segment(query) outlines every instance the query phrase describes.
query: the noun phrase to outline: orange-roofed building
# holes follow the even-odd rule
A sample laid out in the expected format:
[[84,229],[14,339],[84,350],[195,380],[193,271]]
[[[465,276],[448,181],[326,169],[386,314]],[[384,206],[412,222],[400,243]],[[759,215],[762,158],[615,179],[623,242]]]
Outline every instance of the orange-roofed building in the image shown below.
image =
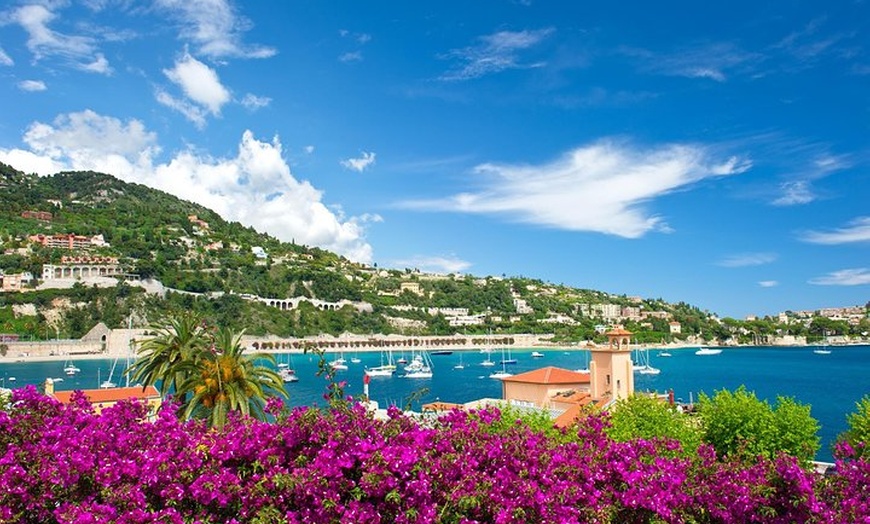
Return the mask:
[[[137,399],[145,402],[149,408],[147,416],[151,417],[155,415],[160,407],[162,402],[161,396],[154,386],[135,386],[101,389],[93,389],[81,390],[94,408],[96,413],[100,413],[104,409],[108,408],[122,401]],[[54,391],[53,381],[47,380],[45,386],[46,395],[51,396],[64,404],[71,403],[74,391]]]
[[553,408],[552,400],[556,395],[568,392],[589,392],[590,382],[590,374],[580,373],[560,368],[550,366],[508,377],[502,379],[502,398],[513,405],[549,409]]

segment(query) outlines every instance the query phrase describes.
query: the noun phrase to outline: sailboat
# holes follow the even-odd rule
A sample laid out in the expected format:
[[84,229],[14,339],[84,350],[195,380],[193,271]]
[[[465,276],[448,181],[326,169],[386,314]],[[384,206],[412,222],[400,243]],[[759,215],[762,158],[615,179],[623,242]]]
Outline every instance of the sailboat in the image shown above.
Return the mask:
[[497,379],[501,379],[513,376],[513,374],[507,372],[505,366],[507,363],[507,359],[504,358],[504,348],[502,348],[502,358],[501,362],[502,366],[502,370],[494,372],[489,375],[489,378]]
[[98,380],[100,389],[108,389],[117,387],[116,383],[112,382],[112,378],[117,363],[117,359],[115,359],[111,368],[109,376],[105,381],[100,382],[100,371],[98,368]]
[[289,361],[291,356],[287,353],[287,361],[281,361],[277,363],[278,369],[278,373],[281,378],[283,382],[287,383],[292,382],[298,382],[299,379],[294,370],[291,366]]
[[590,356],[590,352],[588,349],[584,351],[585,355],[585,367],[583,368],[574,370],[575,372],[580,373],[588,374],[590,373],[589,364]]
[[454,366],[454,369],[461,370],[465,368],[464,364],[463,363],[462,353],[460,351],[460,358],[459,363]]
[[517,359],[513,358],[511,354],[511,350],[509,348],[508,350],[508,354],[507,358],[505,358],[504,353],[504,348],[502,348],[502,359],[501,361],[503,365],[506,364],[515,364],[517,363]]
[[385,353],[381,351],[381,365],[365,369],[365,375],[370,377],[385,376],[392,376],[396,370],[396,366],[392,360],[392,352],[390,349],[387,355],[387,362],[385,365],[384,359]]
[[649,354],[649,350],[647,347],[644,354],[644,364],[638,372],[642,374],[657,375],[661,373],[660,369],[651,366],[650,358]]
[[421,351],[413,356],[412,360],[405,368],[405,373],[404,378],[432,378],[433,374],[432,368],[433,368],[431,360],[425,351]]
[[813,354],[827,355],[832,353],[828,346],[828,339],[827,332],[825,332],[825,336],[823,340],[824,344],[813,350]]
[[330,362],[329,364],[332,369],[336,371],[342,371],[348,369],[347,362],[344,356],[343,350],[339,353],[339,357]]
[[69,376],[74,376],[82,370],[76,366],[74,364],[70,359],[68,359],[63,370],[65,374]]

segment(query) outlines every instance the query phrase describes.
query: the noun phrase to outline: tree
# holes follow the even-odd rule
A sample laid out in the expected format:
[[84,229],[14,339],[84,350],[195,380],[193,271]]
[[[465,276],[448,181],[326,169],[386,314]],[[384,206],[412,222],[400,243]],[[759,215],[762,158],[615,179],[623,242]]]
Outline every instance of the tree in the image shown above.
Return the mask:
[[712,445],[720,456],[733,456],[753,459],[758,456],[772,458],[782,451],[805,462],[811,461],[819,447],[820,440],[818,436],[819,424],[810,414],[810,406],[804,406],[787,397],[777,397],[777,404],[772,408],[768,402],[761,400],[742,386],[732,393],[726,390],[720,390],[711,398],[702,394],[698,403],[704,430],[704,441]]
[[137,352],[137,361],[125,372],[131,375],[132,380],[147,385],[160,385],[161,394],[165,397],[170,392],[181,394],[180,386],[187,380],[187,370],[182,364],[194,361],[208,344],[207,334],[199,318],[190,312],[160,320],[150,326],[157,334],[143,342]]
[[287,397],[281,378],[273,368],[259,364],[260,360],[274,364],[274,357],[266,354],[245,355],[241,342],[241,335],[228,328],[220,328],[214,336],[214,346],[201,352],[199,358],[192,359],[182,364],[187,378],[180,386],[179,392],[187,399],[182,410],[184,418],[205,418],[211,427],[221,428],[225,425],[229,411],[235,411],[261,420],[265,420],[265,406],[267,398],[276,395]]
[[702,438],[702,431],[696,419],[678,411],[675,407],[659,399],[644,395],[635,395],[627,399],[621,400],[610,410],[611,426],[606,429],[606,434],[611,438],[618,441],[629,441],[635,439],[651,439],[660,438],[678,440],[685,454],[695,454]]
[[870,455],[866,450],[868,445],[870,445],[870,395],[863,397],[856,405],[856,412],[847,415],[848,430],[840,435],[838,440],[847,442],[853,449],[855,453],[854,457],[857,458]]

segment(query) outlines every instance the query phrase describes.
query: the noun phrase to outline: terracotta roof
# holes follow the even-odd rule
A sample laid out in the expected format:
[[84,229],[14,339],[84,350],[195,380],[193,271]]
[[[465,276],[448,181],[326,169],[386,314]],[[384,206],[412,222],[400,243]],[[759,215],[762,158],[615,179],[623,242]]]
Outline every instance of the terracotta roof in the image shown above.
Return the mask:
[[622,328],[616,328],[612,330],[607,332],[606,335],[611,336],[628,336],[633,335],[633,333]]
[[462,409],[463,405],[459,404],[446,402],[436,401],[437,402],[428,403],[423,405],[422,408],[423,411],[450,411],[454,409]]
[[[97,403],[117,402],[128,399],[159,399],[160,395],[154,386],[147,386],[144,388],[140,386],[128,387],[101,389],[95,389],[81,390],[92,404]],[[71,402],[73,391],[56,391],[53,396],[62,403],[67,404]]]
[[565,392],[557,393],[551,397],[553,401],[566,404],[570,403],[575,404],[587,404],[592,402],[592,397],[588,392],[571,390]]
[[554,425],[560,428],[569,427],[579,420],[583,419],[589,412],[591,405],[598,409],[603,409],[607,402],[606,399],[593,400],[589,393],[577,393],[572,397],[576,397],[576,402],[554,420]]
[[579,373],[557,367],[549,366],[502,379],[503,383],[512,382],[539,384],[564,384],[587,383],[591,382],[589,374]]

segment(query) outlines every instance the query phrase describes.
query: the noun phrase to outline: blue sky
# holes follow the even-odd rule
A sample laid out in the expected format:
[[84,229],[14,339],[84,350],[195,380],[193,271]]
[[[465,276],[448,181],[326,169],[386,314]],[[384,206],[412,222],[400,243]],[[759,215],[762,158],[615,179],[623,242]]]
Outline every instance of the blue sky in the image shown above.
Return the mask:
[[45,175],[68,169],[92,169],[165,190],[284,240],[320,246],[361,262],[429,271],[531,277],[582,288],[690,303],[723,316],[767,315],[781,311],[864,304],[870,299],[870,180],[867,175],[870,122],[870,5],[863,1],[766,3],[481,1],[389,2],[285,1],[234,3],[223,0],[35,0],[3,2],[0,12],[0,161]]

